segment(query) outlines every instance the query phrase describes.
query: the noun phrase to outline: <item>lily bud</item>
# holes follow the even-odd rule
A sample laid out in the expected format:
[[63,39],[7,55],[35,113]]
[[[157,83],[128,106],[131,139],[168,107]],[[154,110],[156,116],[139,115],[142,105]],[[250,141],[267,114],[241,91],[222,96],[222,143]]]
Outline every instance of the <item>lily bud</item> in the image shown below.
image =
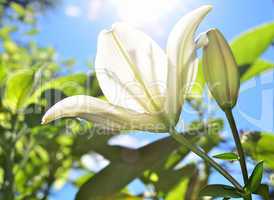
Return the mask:
[[206,33],[207,39],[207,44],[204,45],[203,50],[203,69],[204,75],[210,91],[212,95],[223,110],[232,108],[236,105],[239,89],[240,81],[238,69],[237,64],[234,57],[229,45],[224,37],[220,31],[216,29],[212,29]]

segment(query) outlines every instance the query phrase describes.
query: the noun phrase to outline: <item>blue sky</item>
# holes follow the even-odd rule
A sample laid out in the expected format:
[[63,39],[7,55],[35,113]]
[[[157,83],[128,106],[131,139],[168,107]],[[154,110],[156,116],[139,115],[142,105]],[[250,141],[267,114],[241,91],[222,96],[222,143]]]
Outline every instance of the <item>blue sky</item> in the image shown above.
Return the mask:
[[[213,10],[202,24],[198,32],[204,31],[212,27],[217,27],[222,31],[229,41],[240,33],[260,24],[273,21],[274,17],[274,4],[272,0],[208,0],[204,1],[198,0],[77,0],[65,0],[59,6],[40,17],[39,22],[40,33],[37,37],[37,40],[41,45],[52,46],[57,49],[59,59],[74,58],[77,62],[75,71],[88,71],[87,63],[92,63],[95,57],[97,36],[102,29],[109,28],[113,22],[125,20],[143,30],[159,43],[162,48],[165,48],[166,41],[169,33],[172,27],[186,12],[198,7],[199,5],[210,4],[214,6]],[[242,86],[242,90],[237,107],[234,110],[236,118],[240,128],[246,130],[262,130],[273,132],[274,117],[273,114],[274,107],[273,103],[274,93],[274,77],[272,71],[262,76],[252,80]],[[67,184],[66,188],[57,193],[52,199],[64,199],[68,200],[73,199],[73,195],[76,191]],[[146,142],[156,138],[156,136],[148,136],[144,134],[138,135],[134,134],[133,137]],[[274,61],[274,50],[271,49],[263,55],[267,59]],[[223,116],[222,112],[217,112],[217,115]],[[190,121],[192,116],[186,115]]]
[[[123,12],[120,8],[128,7],[119,5],[123,3],[112,3],[115,2],[138,2],[137,10],[132,15],[143,15],[143,10],[146,5],[144,0],[137,1],[133,0],[82,0],[77,1],[69,0],[64,0],[64,2],[55,9],[40,18],[40,26],[41,32],[38,38],[39,43],[46,45],[50,44],[56,48],[62,57],[73,57],[77,59],[78,63],[78,70],[86,70],[85,62],[93,60],[96,49],[96,41],[98,33],[105,28],[109,28],[113,22],[127,19],[127,15],[123,16]],[[169,32],[178,19],[188,11],[201,5],[208,4],[212,4],[215,8],[206,19],[199,30],[206,30],[212,27],[218,27],[225,35],[230,40],[239,33],[262,23],[273,20],[274,14],[272,0],[255,1],[241,0],[242,1],[232,0],[218,0],[212,1],[190,0],[173,0],[169,1],[163,0],[159,0],[163,2],[173,2],[174,6],[170,10],[165,12],[165,8],[159,7],[155,7],[156,11],[151,11],[151,17],[148,13],[142,17],[132,17],[129,22],[139,27],[151,36],[165,48],[165,43]],[[92,18],[90,12],[95,8],[91,8],[96,6],[99,11]],[[97,2],[102,2],[101,5],[92,5],[92,1]],[[153,5],[149,5],[145,10],[153,9]],[[154,2],[158,2],[155,0],[147,0]],[[160,17],[154,17],[155,15]]]

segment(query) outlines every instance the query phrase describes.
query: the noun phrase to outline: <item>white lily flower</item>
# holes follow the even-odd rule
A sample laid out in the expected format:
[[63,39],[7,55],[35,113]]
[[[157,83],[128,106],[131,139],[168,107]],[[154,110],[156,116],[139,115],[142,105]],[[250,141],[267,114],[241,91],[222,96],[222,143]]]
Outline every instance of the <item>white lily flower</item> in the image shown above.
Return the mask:
[[169,37],[167,45],[167,54],[148,36],[142,32],[131,27],[124,23],[117,23],[113,25],[111,30],[103,30],[98,37],[98,44],[95,65],[96,74],[101,88],[108,101],[104,101],[97,98],[82,95],[69,97],[59,102],[47,111],[41,123],[48,123],[56,119],[63,117],[79,117],[93,122],[95,125],[105,129],[118,130],[140,130],[156,132],[167,132],[170,126],[175,126],[179,118],[185,95],[189,90],[192,83],[195,79],[198,65],[196,55],[196,45],[194,39],[195,31],[202,20],[211,9],[211,6],[203,6],[184,16],[174,27]]

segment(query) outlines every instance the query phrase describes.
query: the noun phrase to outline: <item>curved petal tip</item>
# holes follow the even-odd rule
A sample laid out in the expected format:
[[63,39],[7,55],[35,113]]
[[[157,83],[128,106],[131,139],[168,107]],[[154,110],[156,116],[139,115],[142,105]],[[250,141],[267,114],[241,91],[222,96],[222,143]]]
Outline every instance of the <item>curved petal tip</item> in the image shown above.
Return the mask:
[[47,124],[47,120],[46,119],[44,115],[41,121],[41,123],[42,125]]
[[51,119],[52,117],[51,118],[52,114],[52,109],[49,109],[44,115],[42,118],[41,123],[43,125],[47,124],[54,120],[55,119]]
[[211,5],[204,5],[200,7],[196,10],[204,10],[206,12],[207,11],[208,12],[212,10],[213,8],[213,6]]
[[41,124],[47,124],[57,119],[64,117],[71,117],[78,116],[78,114],[83,112],[83,110],[88,110],[90,106],[89,105],[88,103],[96,98],[93,98],[88,96],[82,95],[78,95],[74,96],[68,97],[58,102],[50,108],[47,111],[42,118]]

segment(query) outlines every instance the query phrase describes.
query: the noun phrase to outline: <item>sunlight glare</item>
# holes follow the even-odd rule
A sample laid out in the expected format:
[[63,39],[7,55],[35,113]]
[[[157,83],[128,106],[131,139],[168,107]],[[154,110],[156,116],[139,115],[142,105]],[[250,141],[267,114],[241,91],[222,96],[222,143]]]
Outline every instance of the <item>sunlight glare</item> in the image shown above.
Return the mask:
[[122,20],[137,26],[143,26],[152,22],[156,22],[169,13],[170,13],[175,10],[178,6],[179,2],[178,0],[112,0],[112,3],[117,10],[118,17]]

